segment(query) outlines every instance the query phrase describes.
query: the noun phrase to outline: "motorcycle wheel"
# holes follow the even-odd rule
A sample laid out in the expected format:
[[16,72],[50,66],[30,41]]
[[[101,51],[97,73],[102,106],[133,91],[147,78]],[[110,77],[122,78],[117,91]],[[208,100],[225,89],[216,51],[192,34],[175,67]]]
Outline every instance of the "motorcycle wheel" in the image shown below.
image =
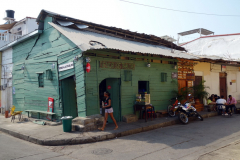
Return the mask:
[[175,112],[171,109],[172,107],[172,105],[169,105],[167,109],[169,116],[174,117],[175,116]]
[[183,112],[179,112],[179,113],[178,117],[181,123],[186,124],[188,123],[188,116]]
[[203,121],[203,117],[197,112],[196,113],[197,118],[201,120],[202,121]]

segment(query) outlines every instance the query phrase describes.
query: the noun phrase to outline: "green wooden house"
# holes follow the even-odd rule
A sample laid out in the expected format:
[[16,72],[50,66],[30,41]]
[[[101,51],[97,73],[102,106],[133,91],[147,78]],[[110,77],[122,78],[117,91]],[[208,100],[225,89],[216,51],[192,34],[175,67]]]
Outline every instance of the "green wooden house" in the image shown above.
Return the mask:
[[[100,113],[101,97],[104,91],[108,90],[111,94],[115,116],[117,121],[121,121],[122,116],[134,113],[133,106],[135,102],[136,94],[143,92],[148,92],[151,96],[151,104],[155,106],[155,110],[161,110],[166,108],[172,95],[172,90],[177,90],[177,80],[172,75],[177,72],[177,58],[182,58],[191,59],[192,57],[184,53],[184,49],[172,43],[152,35],[141,34],[118,28],[105,26],[84,21],[42,10],[37,19],[40,29],[18,40],[13,46],[13,86],[14,90],[13,95],[13,105],[15,105],[17,110],[34,110],[47,111],[48,107],[48,97],[54,98],[54,107],[55,119],[64,116],[82,117]],[[91,67],[90,72],[86,72],[86,67],[87,63]],[[48,116],[42,113],[40,118],[44,119]],[[35,116],[33,112],[31,116]]]

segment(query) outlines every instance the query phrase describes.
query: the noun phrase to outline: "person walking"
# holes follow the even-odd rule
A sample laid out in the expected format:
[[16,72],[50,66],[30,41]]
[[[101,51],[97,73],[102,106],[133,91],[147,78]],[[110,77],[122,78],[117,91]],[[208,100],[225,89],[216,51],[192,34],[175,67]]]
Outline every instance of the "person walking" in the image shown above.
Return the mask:
[[108,91],[105,91],[104,94],[104,102],[102,102],[102,108],[105,108],[105,116],[102,128],[97,128],[101,131],[104,131],[108,117],[109,114],[111,118],[112,119],[115,125],[115,126],[114,130],[118,129],[118,126],[116,121],[113,115],[113,109],[111,105],[111,101],[110,94]]

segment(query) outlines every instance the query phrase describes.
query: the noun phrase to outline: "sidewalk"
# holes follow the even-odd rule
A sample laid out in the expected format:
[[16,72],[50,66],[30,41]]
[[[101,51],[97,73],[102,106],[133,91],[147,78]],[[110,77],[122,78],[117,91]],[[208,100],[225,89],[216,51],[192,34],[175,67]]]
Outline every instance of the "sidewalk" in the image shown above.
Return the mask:
[[[50,126],[46,125],[44,126],[32,123],[33,122],[19,122],[16,118],[15,123],[11,123],[11,118],[6,118],[2,115],[0,115],[0,131],[18,138],[34,143],[41,145],[46,145],[50,146],[63,145],[80,144],[89,143],[106,140],[115,138],[129,135],[147,131],[180,123],[177,117],[167,117],[157,118],[151,122],[150,118],[147,123],[145,120],[140,120],[137,122],[132,123],[118,122],[119,128],[118,130],[114,130],[114,124],[108,124],[105,129],[105,131],[78,132],[63,132],[63,128],[62,125],[54,126]],[[199,113],[205,118],[215,116],[218,114],[215,112],[206,112],[204,111]],[[189,123],[193,123],[191,120]]]

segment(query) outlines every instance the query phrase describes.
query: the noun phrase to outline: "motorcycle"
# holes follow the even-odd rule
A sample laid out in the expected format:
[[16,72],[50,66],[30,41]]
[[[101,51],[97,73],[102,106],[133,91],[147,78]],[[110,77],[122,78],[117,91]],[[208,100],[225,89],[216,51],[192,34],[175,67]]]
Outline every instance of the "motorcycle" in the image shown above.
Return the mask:
[[[179,102],[177,98],[176,98],[175,102],[171,105],[168,106],[167,111],[168,109],[168,114],[172,117],[173,117],[177,114],[175,113],[178,112],[178,117],[181,123],[186,124],[189,122],[189,117],[196,117],[202,121],[203,121],[203,118],[190,103],[187,102],[183,105]],[[171,100],[173,100],[172,98]]]

